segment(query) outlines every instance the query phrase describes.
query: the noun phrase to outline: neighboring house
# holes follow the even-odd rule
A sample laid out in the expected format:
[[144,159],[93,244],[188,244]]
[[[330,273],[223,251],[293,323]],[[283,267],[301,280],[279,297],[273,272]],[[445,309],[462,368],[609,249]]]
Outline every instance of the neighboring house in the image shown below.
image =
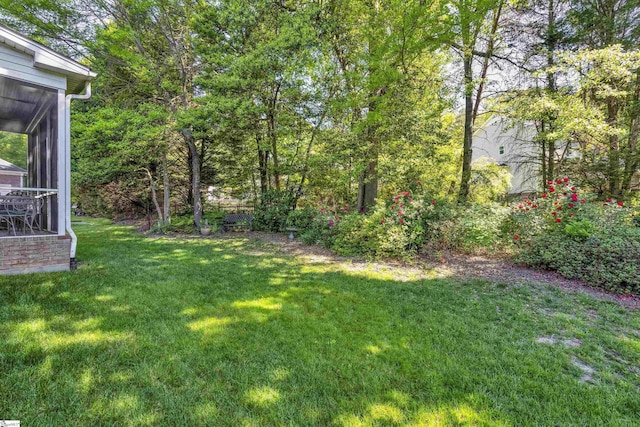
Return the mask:
[[23,187],[25,183],[25,179],[27,174],[26,170],[19,167],[0,158],[0,187]]
[[[70,104],[73,98],[88,99],[91,92],[90,82],[96,75],[87,67],[6,27],[0,26],[0,130],[28,135],[26,180],[19,187],[12,186],[13,190],[20,191],[24,199],[13,199],[7,196],[0,196],[0,274],[45,271],[67,270],[75,264],[76,239],[71,226],[70,185]],[[28,211],[24,216],[16,215],[15,204]],[[6,193],[7,185],[0,184],[0,193]]]
[[484,159],[489,159],[501,166],[508,167],[512,176],[510,194],[534,193],[539,187],[537,152],[533,141],[535,130],[532,125],[524,124],[513,126],[505,119],[497,116],[489,119],[485,125],[474,133],[472,149],[473,151],[472,164]]

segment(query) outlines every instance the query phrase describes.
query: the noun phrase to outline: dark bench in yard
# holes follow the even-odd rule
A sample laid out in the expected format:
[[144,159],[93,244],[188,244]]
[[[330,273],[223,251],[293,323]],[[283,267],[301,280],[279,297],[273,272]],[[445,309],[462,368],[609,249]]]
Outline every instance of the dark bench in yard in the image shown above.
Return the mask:
[[222,225],[222,231],[228,231],[234,229],[244,229],[251,230],[254,217],[249,214],[228,214],[224,219]]

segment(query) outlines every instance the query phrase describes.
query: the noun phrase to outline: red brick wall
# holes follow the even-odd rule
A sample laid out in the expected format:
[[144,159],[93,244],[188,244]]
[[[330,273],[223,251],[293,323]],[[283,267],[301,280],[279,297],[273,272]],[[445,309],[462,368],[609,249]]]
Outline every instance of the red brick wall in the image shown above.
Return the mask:
[[7,175],[0,173],[0,185],[10,185],[16,187],[21,187],[22,185],[22,181],[21,176],[13,175]]
[[47,236],[22,236],[10,237],[0,236],[0,274],[9,274],[48,271],[55,271],[68,270],[70,263],[70,238],[66,236],[49,235]]

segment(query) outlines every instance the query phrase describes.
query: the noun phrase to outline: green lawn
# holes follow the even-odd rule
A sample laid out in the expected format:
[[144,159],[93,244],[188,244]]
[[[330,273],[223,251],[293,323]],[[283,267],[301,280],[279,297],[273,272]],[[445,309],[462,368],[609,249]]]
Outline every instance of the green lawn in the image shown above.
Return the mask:
[[[280,254],[270,246],[241,237],[223,240],[146,238],[104,221],[91,220],[91,225],[77,225],[80,268],[77,272],[0,278],[0,419],[20,419],[25,426],[183,425],[339,425],[632,425],[640,421],[640,314],[589,297],[537,286],[515,287],[491,283],[435,279],[398,280],[393,271],[352,270],[338,264],[306,263],[301,259]],[[555,337],[556,345],[536,342],[542,337]],[[594,369],[591,375],[576,365],[581,363]],[[585,374],[593,379],[581,382]]]

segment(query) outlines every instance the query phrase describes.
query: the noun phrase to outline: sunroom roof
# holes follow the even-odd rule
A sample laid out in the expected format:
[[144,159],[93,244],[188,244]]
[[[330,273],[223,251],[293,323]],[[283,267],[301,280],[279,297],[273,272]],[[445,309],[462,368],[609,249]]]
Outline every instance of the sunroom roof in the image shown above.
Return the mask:
[[0,42],[10,48],[29,55],[33,58],[33,67],[44,71],[48,71],[66,76],[67,80],[67,93],[79,93],[83,90],[85,82],[93,79],[97,76],[90,68],[66,56],[62,55],[47,47],[7,27],[0,25]]

